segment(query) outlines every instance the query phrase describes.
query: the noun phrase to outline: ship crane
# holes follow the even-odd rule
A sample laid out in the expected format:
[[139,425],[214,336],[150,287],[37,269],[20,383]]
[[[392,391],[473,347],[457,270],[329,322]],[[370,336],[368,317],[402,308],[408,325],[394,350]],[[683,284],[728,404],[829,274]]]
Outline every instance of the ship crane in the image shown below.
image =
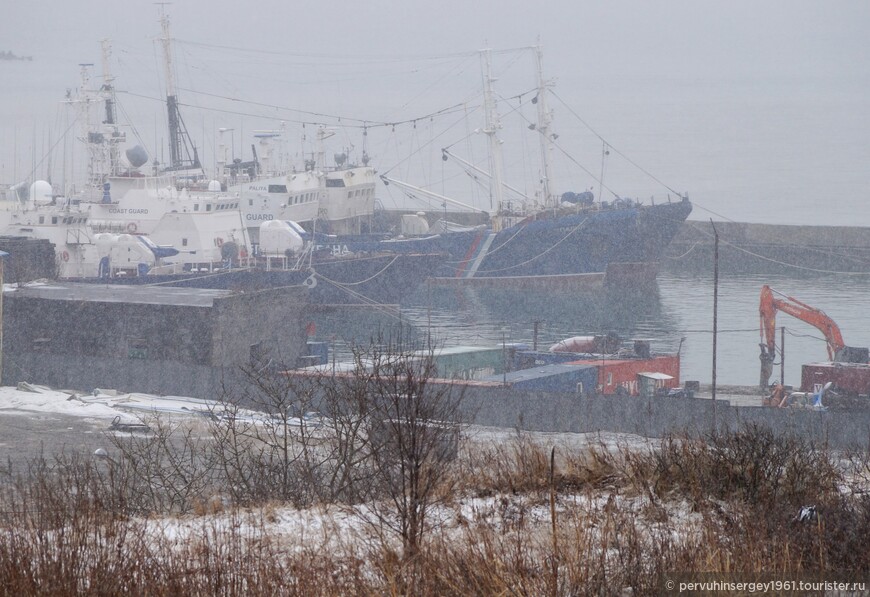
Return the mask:
[[[846,347],[840,330],[837,324],[821,310],[810,306],[792,297],[786,296],[771,289],[768,285],[764,285],[761,291],[759,311],[760,315],[761,355],[761,372],[760,383],[762,387],[766,387],[772,374],[772,369],[775,358],[776,349],[775,344],[776,311],[781,311],[812,325],[822,332],[826,341],[829,360],[835,360],[839,352]],[[775,292],[784,298],[778,298],[774,296]]]

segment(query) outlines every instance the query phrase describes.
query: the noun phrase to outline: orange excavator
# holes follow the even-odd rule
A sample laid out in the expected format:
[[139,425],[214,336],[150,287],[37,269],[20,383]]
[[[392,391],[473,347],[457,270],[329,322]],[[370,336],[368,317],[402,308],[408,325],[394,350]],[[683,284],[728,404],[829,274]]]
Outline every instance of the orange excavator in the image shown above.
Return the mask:
[[[775,319],[777,311],[782,311],[815,327],[822,332],[826,340],[829,360],[833,361],[838,358],[838,354],[846,347],[838,325],[821,310],[812,307],[798,300],[771,289],[768,285],[763,285],[761,292],[759,311],[760,315],[761,351],[760,357],[761,363],[761,374],[760,381],[761,387],[766,388],[773,371],[773,366],[776,354],[775,337]],[[781,298],[774,297],[774,293],[778,294]]]

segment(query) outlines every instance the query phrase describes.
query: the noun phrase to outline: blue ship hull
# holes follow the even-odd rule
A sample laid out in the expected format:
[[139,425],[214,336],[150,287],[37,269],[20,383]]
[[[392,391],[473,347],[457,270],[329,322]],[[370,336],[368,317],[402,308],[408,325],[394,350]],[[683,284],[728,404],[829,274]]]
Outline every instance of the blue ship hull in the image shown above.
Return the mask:
[[437,270],[433,272],[433,277],[463,280],[482,280],[532,278],[550,278],[623,272],[632,275],[655,275],[659,259],[690,213],[691,205],[687,199],[676,202],[646,206],[634,205],[586,210],[568,215],[533,218],[498,232],[485,229],[450,232],[420,238],[394,239],[376,235],[342,236],[329,237],[324,242],[348,251],[390,251],[398,253],[441,253],[448,256]]
[[309,285],[309,298],[312,303],[329,304],[397,304],[416,290],[445,258],[440,254],[386,254],[366,256],[348,256],[315,261],[310,269],[279,269],[245,268],[210,272],[106,278],[81,278],[74,281],[107,284],[146,285],[161,285],[177,287],[223,289],[249,292],[271,287]]

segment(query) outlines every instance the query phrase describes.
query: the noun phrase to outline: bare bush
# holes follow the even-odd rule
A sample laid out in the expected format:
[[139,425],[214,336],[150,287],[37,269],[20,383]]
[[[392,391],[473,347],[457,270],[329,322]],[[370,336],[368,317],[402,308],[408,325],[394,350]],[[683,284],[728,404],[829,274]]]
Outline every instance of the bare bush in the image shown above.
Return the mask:
[[213,439],[212,462],[223,473],[226,490],[234,501],[241,504],[262,503],[271,500],[287,501],[299,506],[309,504],[323,496],[319,467],[323,464],[318,448],[323,443],[316,430],[319,424],[306,418],[314,396],[311,389],[272,369],[252,367],[242,369],[244,384],[232,391],[226,389],[213,409],[209,429]]
[[794,506],[817,502],[836,495],[842,476],[828,451],[796,436],[778,435],[766,426],[747,425],[735,431],[716,433],[704,438],[671,435],[664,438],[656,449],[643,452],[624,451],[627,475],[642,492],[650,490],[661,498],[672,492],[680,492],[696,502],[712,499],[738,499],[763,509],[778,509],[785,505]]
[[374,342],[364,350],[355,350],[356,374],[367,382],[356,389],[367,397],[366,411],[367,433],[372,461],[389,503],[389,511],[382,502],[372,502],[379,522],[401,538],[404,557],[409,560],[417,555],[430,522],[427,517],[432,509],[450,490],[443,485],[453,481],[454,477],[448,474],[450,466],[457,456],[462,394],[450,384],[436,383],[437,371],[434,347],[406,348],[399,342]]
[[[106,458],[104,475],[109,477],[110,485],[123,494],[123,510],[141,513],[187,513],[193,511],[209,495],[213,494],[218,483],[209,455],[210,440],[206,438],[204,426],[187,421],[171,420],[155,415],[141,419],[151,431],[146,435],[139,433],[108,433],[107,438],[113,448],[113,455]],[[123,477],[123,484],[117,481]]]

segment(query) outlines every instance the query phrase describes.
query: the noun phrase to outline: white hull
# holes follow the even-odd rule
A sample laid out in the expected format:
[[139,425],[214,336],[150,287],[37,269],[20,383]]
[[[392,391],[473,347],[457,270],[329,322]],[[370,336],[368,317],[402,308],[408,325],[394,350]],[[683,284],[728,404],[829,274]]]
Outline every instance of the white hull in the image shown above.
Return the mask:
[[179,251],[178,255],[164,259],[165,263],[196,264],[219,263],[225,259],[225,244],[234,243],[237,252],[247,251],[246,232],[239,199],[220,192],[178,190],[168,183],[168,177],[116,177],[110,179],[111,185],[109,196],[111,202],[80,202],[79,207],[88,214],[95,231],[148,235],[157,245],[170,246]]
[[314,220],[318,215],[321,200],[325,194],[323,189],[322,174],[310,171],[306,171],[242,182],[228,186],[227,194],[238,199],[243,221],[251,236],[252,242],[258,242],[259,225],[265,222],[276,220],[300,222],[308,222]]
[[98,277],[101,265],[115,272],[122,271],[126,274],[134,274],[140,267],[151,268],[159,262],[148,246],[148,241],[129,235],[101,235],[92,229],[85,213],[75,208],[66,208],[51,206],[25,208],[19,204],[0,211],[0,235],[46,240],[54,246],[56,276],[62,278]]

